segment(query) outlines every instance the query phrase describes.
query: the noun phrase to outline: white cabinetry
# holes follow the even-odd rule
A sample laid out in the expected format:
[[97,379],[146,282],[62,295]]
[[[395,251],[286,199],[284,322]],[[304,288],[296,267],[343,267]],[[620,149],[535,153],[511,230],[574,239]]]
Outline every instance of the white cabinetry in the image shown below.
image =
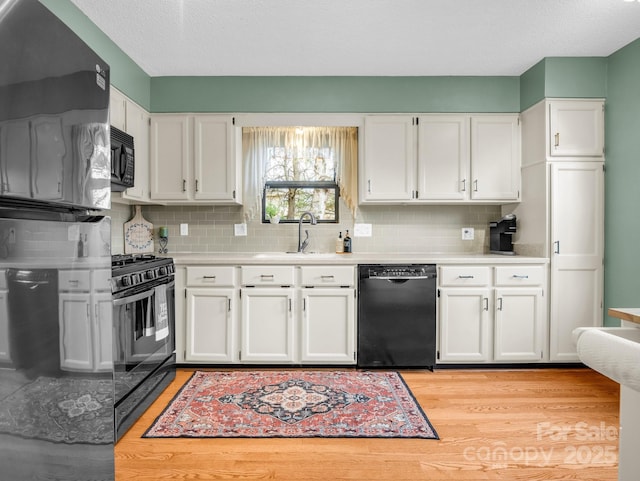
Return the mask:
[[218,363],[229,363],[235,361],[236,327],[236,306],[237,290],[235,286],[235,268],[230,266],[188,266],[186,270],[186,323],[185,362],[196,361]]
[[110,281],[111,275],[110,269],[88,270],[59,270],[60,359],[62,369],[72,371],[107,371],[113,368],[112,357],[112,305]]
[[301,266],[301,295],[302,299],[300,359],[302,363],[333,364],[352,364],[356,362],[355,345],[355,269],[351,266]]
[[360,203],[457,203],[464,202],[493,203],[518,200],[520,188],[520,140],[518,115],[442,115],[434,114],[416,117],[406,116],[380,116],[374,115],[365,117],[365,135],[363,165],[360,182]]
[[514,239],[516,246],[550,258],[549,325],[549,360],[556,362],[579,362],[571,333],[577,327],[601,326],[603,314],[604,209],[603,100],[542,100],[522,114],[523,164],[522,174],[523,190],[521,203],[503,213],[514,212],[522,221]]
[[10,353],[9,330],[8,293],[8,287],[6,277],[6,270],[2,269],[0,272],[0,361],[10,361],[11,359]]
[[440,315],[439,344],[439,362],[445,363],[456,362],[474,363],[507,361],[516,362],[530,361],[535,362],[544,360],[547,335],[546,324],[546,306],[544,299],[546,284],[546,272],[544,266],[509,265],[505,266],[441,266],[439,276],[439,311]]
[[554,100],[548,102],[549,122],[548,155],[553,158],[567,158],[571,160],[577,158],[602,160],[604,156],[604,103],[599,100]]
[[165,203],[241,204],[241,171],[236,156],[236,138],[233,117],[229,115],[201,115],[164,114],[151,116],[151,199]]
[[285,364],[294,362],[294,341],[295,337],[294,324],[294,268],[290,266],[242,266],[241,271],[241,301],[242,305],[241,324],[241,345],[239,358],[240,362],[248,362]]
[[110,96],[110,124],[115,127],[131,135],[134,139],[135,157],[134,186],[125,190],[120,196],[114,196],[114,201],[118,198],[142,202],[149,202],[150,198],[149,179],[149,147],[150,125],[150,116],[148,112],[112,86]]

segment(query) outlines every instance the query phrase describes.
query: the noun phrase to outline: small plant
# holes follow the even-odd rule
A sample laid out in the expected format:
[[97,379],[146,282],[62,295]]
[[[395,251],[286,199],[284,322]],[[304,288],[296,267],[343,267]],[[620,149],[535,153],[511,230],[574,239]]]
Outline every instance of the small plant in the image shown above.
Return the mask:
[[265,214],[268,220],[273,224],[278,224],[280,220],[280,216],[278,212],[278,210],[275,205],[271,204],[268,204],[265,208]]

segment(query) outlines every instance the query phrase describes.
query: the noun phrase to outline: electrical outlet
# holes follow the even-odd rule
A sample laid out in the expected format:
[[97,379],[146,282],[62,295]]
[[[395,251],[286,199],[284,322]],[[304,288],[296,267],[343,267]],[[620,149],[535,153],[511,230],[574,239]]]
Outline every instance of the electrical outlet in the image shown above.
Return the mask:
[[474,228],[469,227],[465,227],[463,228],[462,229],[462,240],[473,240],[474,238]]
[[371,237],[372,235],[372,224],[356,223],[354,225],[353,233],[354,237]]
[[183,236],[187,236],[188,234],[188,224],[186,223],[181,223],[180,226],[180,235]]
[[241,224],[234,224],[234,235],[237,236],[247,236],[247,226],[246,222]]

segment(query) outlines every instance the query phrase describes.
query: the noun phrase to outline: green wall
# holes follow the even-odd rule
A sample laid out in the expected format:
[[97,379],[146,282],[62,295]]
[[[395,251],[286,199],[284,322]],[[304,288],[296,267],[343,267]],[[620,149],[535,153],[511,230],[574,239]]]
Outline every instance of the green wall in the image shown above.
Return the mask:
[[519,112],[519,77],[158,77],[151,79],[152,112],[382,112]]
[[610,307],[640,307],[640,137],[640,38],[609,57],[607,81],[608,91],[605,117],[606,133],[606,146],[605,233],[605,310]]

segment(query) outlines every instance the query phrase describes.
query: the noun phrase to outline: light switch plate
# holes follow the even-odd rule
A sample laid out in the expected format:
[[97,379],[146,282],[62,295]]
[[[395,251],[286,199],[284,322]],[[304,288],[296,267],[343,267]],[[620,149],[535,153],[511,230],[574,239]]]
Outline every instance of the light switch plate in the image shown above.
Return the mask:
[[474,240],[474,228],[470,227],[463,227],[462,230],[462,240]]
[[371,237],[372,235],[372,224],[359,223],[355,223],[353,233],[354,237]]
[[247,236],[247,225],[246,223],[242,223],[240,224],[234,224],[234,235],[237,236]]
[[187,236],[188,234],[188,224],[186,223],[181,223],[180,226],[180,235],[183,236]]

